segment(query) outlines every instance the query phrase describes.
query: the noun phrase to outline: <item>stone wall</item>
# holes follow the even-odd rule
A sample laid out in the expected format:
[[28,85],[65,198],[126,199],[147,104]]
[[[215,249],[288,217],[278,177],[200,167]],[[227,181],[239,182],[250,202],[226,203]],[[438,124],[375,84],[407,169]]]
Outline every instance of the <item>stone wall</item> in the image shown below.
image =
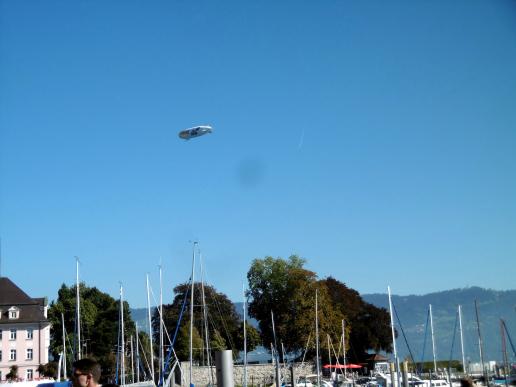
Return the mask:
[[[247,369],[247,381],[248,387],[255,386],[261,386],[274,383],[275,372],[275,368],[273,364],[248,364]],[[193,366],[192,374],[193,384],[197,387],[207,386],[210,382],[210,368],[206,366]],[[294,374],[296,378],[315,373],[314,363],[294,363]],[[233,365],[233,377],[235,385],[243,385],[244,373],[244,365]],[[190,367],[189,362],[182,362],[181,367],[183,374],[183,379],[180,386],[189,386],[189,373]],[[290,382],[290,368],[280,367],[281,378]],[[214,382],[216,385],[216,369],[214,365],[211,368]],[[179,374],[177,374],[176,383],[179,383]]]

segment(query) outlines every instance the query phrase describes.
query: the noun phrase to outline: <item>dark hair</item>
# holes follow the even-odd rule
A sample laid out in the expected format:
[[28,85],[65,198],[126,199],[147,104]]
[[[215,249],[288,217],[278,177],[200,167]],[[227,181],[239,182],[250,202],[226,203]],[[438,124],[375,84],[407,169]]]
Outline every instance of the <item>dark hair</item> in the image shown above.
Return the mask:
[[97,361],[87,358],[83,358],[85,359],[78,360],[73,363],[74,370],[78,370],[92,375],[94,381],[97,383],[99,382],[101,375],[101,369],[100,365]]
[[474,386],[474,385],[473,381],[469,378],[461,378],[460,381],[461,387],[470,387]]

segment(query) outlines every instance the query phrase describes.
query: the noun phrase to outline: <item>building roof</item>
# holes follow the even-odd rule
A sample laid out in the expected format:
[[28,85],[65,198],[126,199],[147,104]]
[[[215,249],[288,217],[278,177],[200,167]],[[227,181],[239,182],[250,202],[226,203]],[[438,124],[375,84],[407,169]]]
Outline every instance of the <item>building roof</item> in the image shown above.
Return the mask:
[[[39,322],[48,321],[44,314],[44,308],[46,305],[45,298],[32,298],[29,296],[8,278],[6,277],[0,277],[0,324],[24,323],[29,322]],[[8,310],[13,306],[19,309],[19,317],[16,319],[9,319]]]
[[375,354],[371,354],[366,360],[372,362],[383,362],[388,360],[388,358],[377,353],[373,353]]
[[23,304],[31,304],[35,301],[30,297],[7,277],[0,277],[0,306],[4,305]]

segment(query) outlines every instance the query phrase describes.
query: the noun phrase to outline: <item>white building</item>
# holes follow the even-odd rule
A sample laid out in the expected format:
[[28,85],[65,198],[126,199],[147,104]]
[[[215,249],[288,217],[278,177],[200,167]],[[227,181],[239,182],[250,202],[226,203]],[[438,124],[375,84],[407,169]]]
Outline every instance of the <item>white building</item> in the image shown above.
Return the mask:
[[[471,374],[480,376],[483,374],[482,365],[481,363],[469,363],[468,368],[468,372]],[[484,365],[486,372],[490,373],[494,373],[496,370],[496,361],[486,361],[485,360]]]
[[18,366],[18,380],[33,380],[40,377],[37,366],[48,363],[48,359],[50,339],[50,323],[47,318],[47,303],[45,298],[31,298],[9,279],[5,277],[0,277],[0,382],[5,380],[13,365]]

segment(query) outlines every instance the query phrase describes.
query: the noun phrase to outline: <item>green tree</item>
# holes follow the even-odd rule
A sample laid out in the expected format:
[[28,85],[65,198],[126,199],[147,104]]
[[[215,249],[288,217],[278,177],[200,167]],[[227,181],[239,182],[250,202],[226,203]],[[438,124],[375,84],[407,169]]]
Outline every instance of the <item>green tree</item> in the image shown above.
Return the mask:
[[215,330],[210,338],[210,346],[213,350],[218,351],[223,350],[227,348],[226,342],[218,330]]
[[[109,378],[114,376],[116,369],[116,356],[118,344],[118,326],[120,307],[119,301],[95,287],[88,287],[82,282],[79,287],[80,293],[81,331],[82,357],[95,357],[101,365],[103,370],[103,377]],[[64,328],[67,335],[67,361],[72,363],[73,359],[71,352],[76,346],[76,286],[72,285],[68,287],[63,283],[58,292],[58,299],[52,302],[49,309],[48,317],[52,325],[50,351],[56,359],[63,348],[62,337],[63,328],[61,315],[64,314]],[[124,321],[126,343],[135,333],[135,325],[131,318],[129,304],[124,302]],[[145,335],[140,332],[139,338],[141,343],[146,342]]]
[[[253,349],[257,346],[261,344],[261,340],[260,335],[257,329],[255,328],[247,321],[246,326],[246,330],[247,350],[249,351]],[[237,333],[235,337],[235,343],[237,348],[243,349],[244,345],[244,336],[243,321],[241,321]]]
[[[319,332],[321,337],[325,337],[328,333],[331,337],[338,337],[342,315],[340,311],[333,309],[326,288],[320,284],[315,273],[303,268],[305,260],[294,255],[287,259],[268,257],[254,260],[248,273],[249,289],[247,294],[250,298],[249,309],[250,316],[256,318],[259,322],[260,334],[265,347],[274,342],[271,311],[274,313],[274,323],[278,347],[281,341],[288,352],[300,351],[304,349],[308,338],[312,337],[310,348],[314,349],[315,315],[315,298],[317,290],[318,298]],[[321,347],[325,349],[327,341],[321,339]]]
[[[208,332],[211,350],[220,349],[231,349],[235,351],[243,349],[243,341],[239,340],[243,329],[241,320],[235,309],[234,305],[225,294],[220,293],[212,286],[204,285],[205,303],[207,309],[208,323]],[[178,324],[180,324],[174,348],[180,360],[187,360],[189,356],[189,348],[190,294],[190,284],[180,284],[174,289],[175,297],[172,304],[163,305],[163,320],[171,340]],[[197,343],[193,343],[194,349],[202,348],[204,350],[194,350],[193,357],[201,362],[205,357],[205,331],[204,314],[201,307],[203,303],[202,294],[202,287],[200,283],[194,283],[194,339]],[[156,309],[153,318],[153,330],[155,342],[159,342],[159,310]],[[252,338],[257,338],[257,331],[251,327],[246,330]],[[252,350],[258,343],[254,341],[248,341],[248,350]],[[179,323],[179,318],[185,297],[187,295],[183,316]],[[187,342],[186,353],[182,350]]]
[[40,364],[37,369],[40,376],[55,378],[57,378],[58,365],[57,362],[53,361],[48,363],[44,365]]
[[[175,344],[174,349],[179,359],[185,360],[189,360],[189,324],[185,324],[180,327],[178,336]],[[203,340],[195,326],[193,329],[192,348],[193,346],[193,359],[200,359],[202,355],[203,346]]]
[[362,299],[357,291],[349,288],[343,283],[331,277],[329,277],[319,282],[326,288],[334,309],[338,310],[343,315],[346,322],[347,330],[347,356],[353,361],[358,361],[362,359],[368,350],[383,350],[389,352],[393,349],[391,348],[392,342],[389,314],[385,308],[379,308],[366,302]]
[[18,366],[16,365],[14,365],[10,367],[10,369],[9,373],[6,374],[6,379],[10,381],[16,381],[18,378]]

